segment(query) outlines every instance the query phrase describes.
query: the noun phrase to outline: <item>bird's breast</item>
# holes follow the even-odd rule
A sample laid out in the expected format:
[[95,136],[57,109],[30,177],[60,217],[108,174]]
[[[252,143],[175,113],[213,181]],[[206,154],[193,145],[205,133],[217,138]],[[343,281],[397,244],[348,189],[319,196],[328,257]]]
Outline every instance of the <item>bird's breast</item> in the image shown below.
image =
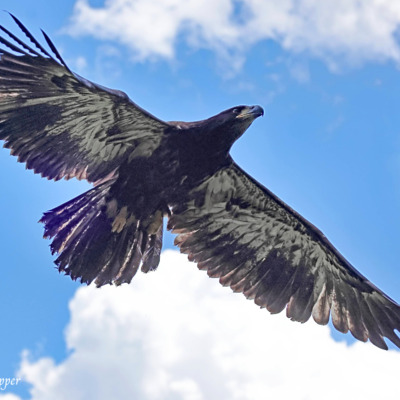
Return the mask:
[[145,217],[153,215],[156,211],[162,209],[167,210],[168,206],[186,197],[188,193],[205,179],[215,173],[223,164],[227,162],[227,158],[217,156],[206,146],[198,144],[188,136],[171,135],[167,137],[149,157],[142,157],[132,158],[121,166],[118,172],[118,177],[110,192],[110,199],[118,203],[118,209],[123,210],[127,209],[127,214]]

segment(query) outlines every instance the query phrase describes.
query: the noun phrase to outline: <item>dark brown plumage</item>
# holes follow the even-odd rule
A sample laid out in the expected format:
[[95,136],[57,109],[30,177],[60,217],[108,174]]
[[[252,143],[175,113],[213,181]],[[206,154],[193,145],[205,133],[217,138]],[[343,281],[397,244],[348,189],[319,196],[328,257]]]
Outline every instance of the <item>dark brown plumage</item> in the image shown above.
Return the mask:
[[386,350],[385,336],[400,348],[400,339],[394,330],[400,331],[400,307],[352,267],[319,230],[284,203],[235,164],[229,153],[231,146],[264,111],[258,106],[237,106],[206,120],[190,123],[161,121],[136,105],[124,93],[99,86],[71,72],[46,35],[45,39],[54,55],[45,49],[14,16],[15,21],[34,46],[28,46],[2,26],[4,37],[0,37],[4,49],[0,50],[0,138],[13,154],[30,169],[50,179],[72,178],[85,179],[94,184],[93,189],[44,214],[45,236],[53,238],[50,250],[58,255],[56,260],[59,270],[86,283],[94,281],[96,285],[129,283],[140,267],[145,272],[156,269],[160,258],[164,217],[168,218],[168,229],[177,234],[175,244],[212,277],[218,277],[221,283],[246,296],[275,314],[286,308],[287,317],[304,323],[312,316],[317,323],[326,324],[331,317],[334,326],[341,332],[350,331],[358,340],[369,341]]

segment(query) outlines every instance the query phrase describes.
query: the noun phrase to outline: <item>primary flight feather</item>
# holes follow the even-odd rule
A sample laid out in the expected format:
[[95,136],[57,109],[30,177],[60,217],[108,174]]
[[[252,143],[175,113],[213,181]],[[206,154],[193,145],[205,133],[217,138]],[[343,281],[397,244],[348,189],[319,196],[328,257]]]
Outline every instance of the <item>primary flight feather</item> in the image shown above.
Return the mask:
[[96,285],[129,283],[139,268],[145,272],[156,269],[160,258],[164,217],[168,218],[168,229],[177,234],[175,242],[187,256],[210,275],[275,314],[286,308],[287,317],[304,323],[312,316],[317,323],[326,324],[330,318],[338,331],[350,332],[361,341],[369,341],[386,350],[385,336],[400,348],[400,306],[360,274],[335,248],[320,231],[245,172],[233,161],[229,153],[232,145],[263,112],[260,106],[237,106],[203,121],[191,122],[164,122],[136,105],[125,93],[100,86],[81,77],[70,70],[46,34],[45,39],[53,55],[42,46],[16,18],[11,16],[29,40],[29,45],[2,26],[0,57],[0,137],[6,148],[30,169],[50,179],[72,178],[85,179],[94,184],[93,189],[44,214],[45,236],[53,238],[51,249],[57,256],[56,263],[60,271],[88,284],[94,281]]

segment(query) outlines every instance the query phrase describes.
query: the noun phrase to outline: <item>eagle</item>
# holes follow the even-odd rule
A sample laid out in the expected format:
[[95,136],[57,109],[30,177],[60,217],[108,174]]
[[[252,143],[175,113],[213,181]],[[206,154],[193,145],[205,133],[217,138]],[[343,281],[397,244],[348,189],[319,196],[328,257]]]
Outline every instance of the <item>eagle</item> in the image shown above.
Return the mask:
[[234,162],[230,154],[232,145],[264,111],[260,106],[236,106],[207,119],[195,122],[164,122],[135,104],[124,92],[107,88],[86,79],[71,71],[46,33],[42,31],[48,50],[41,44],[14,15],[10,15],[29,41],[29,45],[4,27],[0,25],[0,139],[18,160],[43,177],[54,180],[75,178],[93,183],[93,188],[73,199],[45,213],[40,221],[44,224],[44,237],[52,239],[51,248],[58,270],[83,283],[97,285],[130,283],[140,267],[143,272],[154,271],[159,265],[165,218],[168,230],[176,234],[175,243],[202,270],[225,286],[229,286],[271,313],[279,313],[285,309],[287,318],[304,323],[311,317],[319,324],[327,324],[330,319],[337,330],[344,333],[350,331],[355,338],[364,342],[368,340],[380,348],[387,349],[386,338],[400,348],[400,306],[356,270],[318,229],[253,178]]

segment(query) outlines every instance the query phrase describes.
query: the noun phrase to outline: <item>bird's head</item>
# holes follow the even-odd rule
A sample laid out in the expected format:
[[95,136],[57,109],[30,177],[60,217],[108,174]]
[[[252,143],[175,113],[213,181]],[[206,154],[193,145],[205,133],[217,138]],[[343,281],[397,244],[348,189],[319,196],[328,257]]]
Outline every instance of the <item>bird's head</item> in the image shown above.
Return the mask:
[[212,118],[220,119],[222,124],[226,123],[234,126],[236,125],[242,127],[243,131],[244,132],[256,118],[264,115],[264,111],[262,107],[257,105],[249,106],[240,105],[242,106],[236,106],[222,112],[214,117]]
[[209,154],[213,152],[218,155],[223,154],[228,154],[232,145],[248,128],[255,119],[265,114],[263,108],[257,105],[249,106],[240,105],[226,110],[208,119],[194,122],[184,122],[170,121],[169,123],[190,137],[197,143],[197,146],[204,146]]
[[232,145],[249,127],[255,119],[265,114],[263,108],[257,105],[249,106],[240,105],[226,110],[207,120],[210,131],[210,136],[212,136],[218,140],[222,141],[226,150],[229,150]]

